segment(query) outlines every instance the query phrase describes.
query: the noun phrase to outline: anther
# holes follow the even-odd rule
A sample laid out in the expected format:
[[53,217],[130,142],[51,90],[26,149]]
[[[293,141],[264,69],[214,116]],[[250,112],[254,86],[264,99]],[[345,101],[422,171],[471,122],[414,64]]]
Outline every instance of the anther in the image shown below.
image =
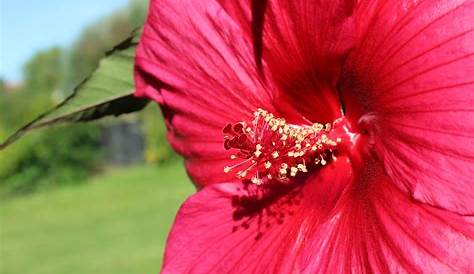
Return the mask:
[[322,166],[325,166],[327,162],[326,161],[324,158],[321,158],[321,162],[320,162]]
[[290,172],[290,174],[293,178],[295,176],[298,170],[297,167],[291,167]]

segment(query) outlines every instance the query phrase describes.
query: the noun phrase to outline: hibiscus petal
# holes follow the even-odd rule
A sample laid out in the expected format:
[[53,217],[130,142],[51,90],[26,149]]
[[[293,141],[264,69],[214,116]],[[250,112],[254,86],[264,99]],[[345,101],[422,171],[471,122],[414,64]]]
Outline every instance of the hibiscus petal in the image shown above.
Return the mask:
[[462,217],[453,213],[415,202],[393,185],[389,178],[383,173],[382,168],[375,170],[372,166],[356,181],[352,190],[345,193],[347,197],[341,197],[338,207],[337,222],[327,229],[327,234],[315,236],[310,248],[304,256],[311,256],[311,250],[321,250],[321,257],[312,259],[311,269],[316,269],[323,273],[471,273],[474,269],[474,264],[471,259],[474,254],[474,220],[470,217]]
[[[180,210],[167,243],[163,273],[422,273],[471,273],[474,267],[470,259],[474,253],[474,220],[424,205],[415,203],[390,183],[380,172],[369,169],[353,184],[349,184],[351,173],[349,164],[341,157],[339,161],[321,170],[318,175],[309,179],[302,188],[296,189],[298,196],[290,191],[255,204],[247,203],[249,210],[243,212],[248,214],[238,214],[241,205],[235,197],[245,193],[242,186],[231,183],[216,184],[206,187],[187,200]],[[253,218],[236,218],[236,216],[253,216]]]
[[242,32],[232,19],[220,7],[215,1],[206,0],[202,1],[183,0],[175,1],[168,0],[160,1],[156,0],[151,2],[147,22],[136,55],[136,83],[138,96],[145,96],[161,103],[169,131],[169,139],[174,148],[186,157],[187,165],[195,183],[201,185],[231,180],[231,176],[223,173],[222,169],[227,163],[228,155],[223,148],[222,129],[227,123],[247,120],[258,107],[274,111],[270,103],[273,96],[272,89],[257,72],[253,60],[252,47],[243,37]]
[[430,1],[394,0],[390,1],[367,1],[363,3],[358,14],[360,26],[367,29],[361,42],[348,59],[344,74],[343,88],[347,112],[355,120],[362,118],[374,133],[376,147],[388,173],[399,188],[411,194],[416,200],[463,214],[474,214],[474,96],[474,19],[474,2],[462,0],[442,0]]
[[[330,122],[341,115],[336,92],[336,85],[339,75],[341,62],[355,42],[354,23],[351,17],[356,1],[352,0],[325,0],[321,1],[305,0],[298,1],[286,0],[249,1],[245,0],[220,0],[225,9],[238,21],[246,32],[248,37],[252,38],[257,56],[261,46],[263,59],[268,66],[273,78],[278,84],[280,92],[276,102],[277,107],[285,108],[288,103],[293,107],[292,112],[298,111],[311,121]],[[289,117],[291,113],[285,113],[285,117]]]
[[338,162],[324,169],[318,174],[310,178],[303,187],[288,188],[276,187],[261,199],[252,203],[252,191],[245,191],[243,184],[224,183],[207,186],[187,200],[180,210],[168,239],[163,269],[162,273],[291,273],[294,269],[303,267],[297,265],[303,242],[306,241],[306,230],[314,228],[326,219],[347,185],[349,173],[336,171],[347,170],[348,163],[341,158]]
[[[470,217],[463,217],[445,210],[434,208],[428,205],[414,202],[392,184],[388,184],[387,188],[383,188],[374,197],[373,203],[375,207],[373,211],[378,221],[371,224],[374,229],[378,228],[378,243],[374,242],[370,244],[387,244],[382,250],[388,261],[397,261],[399,264],[387,265],[391,273],[399,273],[404,270],[410,273],[472,273],[474,269],[472,258],[474,254],[474,219]],[[376,254],[371,255],[376,258]]]

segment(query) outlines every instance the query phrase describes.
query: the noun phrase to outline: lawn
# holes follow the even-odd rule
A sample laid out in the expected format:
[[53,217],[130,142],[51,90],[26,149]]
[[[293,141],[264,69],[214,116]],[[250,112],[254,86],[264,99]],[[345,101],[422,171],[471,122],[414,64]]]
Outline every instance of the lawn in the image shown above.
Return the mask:
[[146,167],[140,166],[129,168],[112,170],[81,185],[69,186],[59,189],[5,201],[0,206],[0,274],[6,274],[123,274],[157,273],[161,265],[161,259],[167,234],[179,205],[194,190],[185,174],[181,163],[174,163],[161,167]]

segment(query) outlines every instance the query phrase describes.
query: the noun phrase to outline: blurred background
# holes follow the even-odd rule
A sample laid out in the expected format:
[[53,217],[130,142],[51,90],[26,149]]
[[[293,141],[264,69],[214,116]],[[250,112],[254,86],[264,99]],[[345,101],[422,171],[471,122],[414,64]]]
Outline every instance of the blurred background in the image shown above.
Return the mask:
[[[180,158],[172,152],[165,139],[165,130],[159,109],[155,104],[150,104],[144,111],[119,118],[109,118],[99,122],[47,129],[32,133],[0,152],[0,274],[111,273],[155,273],[159,271],[166,236],[178,207],[193,190],[184,172]],[[0,0],[0,142],[24,124],[62,100],[93,70],[106,51],[127,37],[132,30],[142,25],[146,16],[148,0],[60,0],[26,1]]]

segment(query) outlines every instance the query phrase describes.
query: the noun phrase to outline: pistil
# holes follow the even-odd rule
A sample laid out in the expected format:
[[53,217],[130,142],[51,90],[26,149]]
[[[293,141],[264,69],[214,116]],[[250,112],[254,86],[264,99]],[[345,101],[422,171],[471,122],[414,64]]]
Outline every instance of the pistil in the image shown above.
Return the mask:
[[325,166],[329,162],[337,159],[336,155],[344,148],[344,143],[349,141],[344,118],[340,118],[331,123],[324,124],[316,123],[309,125],[298,125],[287,123],[284,119],[275,117],[273,114],[259,108],[254,114],[253,120],[249,122],[244,121],[233,124],[229,124],[223,129],[225,149],[234,151],[230,158],[235,164],[224,167],[224,173],[233,173],[240,179],[251,182],[257,185],[267,184],[273,182],[288,183],[291,178],[307,172],[319,166]]

